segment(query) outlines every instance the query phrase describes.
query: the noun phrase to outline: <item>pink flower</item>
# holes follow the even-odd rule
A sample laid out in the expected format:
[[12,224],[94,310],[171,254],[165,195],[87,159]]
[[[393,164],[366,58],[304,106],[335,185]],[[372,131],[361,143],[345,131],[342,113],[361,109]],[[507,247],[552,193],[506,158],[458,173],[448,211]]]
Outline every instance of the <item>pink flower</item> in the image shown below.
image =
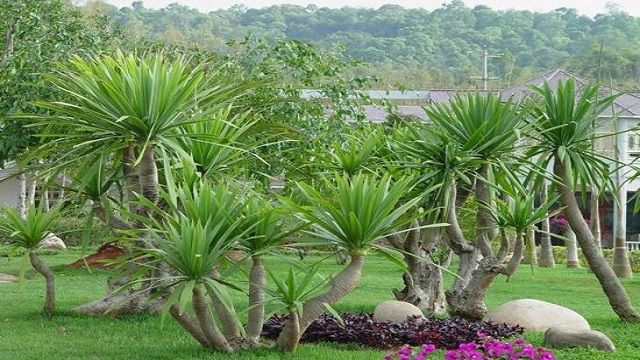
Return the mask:
[[[514,360],[518,359],[539,360],[555,360],[555,357],[551,351],[542,347],[535,347],[521,338],[516,339],[511,342],[501,342],[484,334],[478,338],[484,341],[479,344],[473,342],[460,344],[457,349],[447,351],[444,355],[444,360],[484,360],[503,359]],[[413,356],[413,350],[409,345],[399,350],[393,355],[386,355],[383,360],[425,360],[436,351],[436,347],[432,344],[424,344],[419,352]]]

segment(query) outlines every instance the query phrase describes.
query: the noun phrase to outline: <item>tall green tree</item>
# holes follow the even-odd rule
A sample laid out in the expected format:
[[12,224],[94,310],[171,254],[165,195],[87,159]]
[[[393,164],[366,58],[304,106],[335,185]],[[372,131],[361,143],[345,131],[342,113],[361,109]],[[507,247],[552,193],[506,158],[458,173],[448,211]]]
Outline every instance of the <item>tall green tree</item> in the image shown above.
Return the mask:
[[596,152],[591,146],[593,138],[599,124],[596,119],[614,100],[614,96],[602,97],[597,84],[588,84],[577,90],[575,80],[570,79],[565,82],[559,82],[555,90],[546,83],[540,87],[531,87],[539,97],[539,102],[532,109],[530,122],[534,130],[534,142],[530,155],[535,158],[540,169],[546,169],[552,165],[556,188],[570,226],[574,232],[591,269],[600,283],[614,311],[622,321],[635,322],[640,321],[640,316],[633,307],[626,291],[603,256],[593,235],[581,212],[575,192],[579,191],[585,196],[587,188],[598,191],[605,189],[613,192],[615,188],[612,182],[609,167],[611,160]]
[[[92,167],[94,159],[104,159],[105,168],[92,168],[94,174],[115,174],[125,192],[124,205],[135,199],[126,198],[136,191],[152,203],[156,203],[161,178],[158,169],[158,154],[167,158],[190,158],[176,139],[187,137],[205,142],[212,141],[208,134],[193,134],[188,131],[188,125],[209,121],[226,122],[225,115],[236,116],[219,110],[229,107],[234,99],[251,87],[247,82],[230,81],[218,68],[207,63],[193,65],[186,56],[174,56],[161,52],[153,52],[137,55],[118,52],[113,56],[94,55],[86,58],[76,57],[69,63],[61,66],[55,73],[47,76],[49,82],[68,101],[39,101],[36,105],[51,112],[52,116],[36,116],[45,143],[29,155],[36,157],[45,157],[52,154],[58,155],[55,168]],[[119,204],[106,196],[99,196],[93,200],[106,200],[94,204],[95,213],[107,223],[126,228],[137,227],[136,222],[118,218],[114,210]],[[99,313],[107,311],[113,304],[109,301],[99,301],[85,307],[83,311]],[[142,215],[149,210],[144,206],[135,206],[131,209]],[[80,187],[96,184],[95,177],[88,177],[86,183],[79,183]],[[132,301],[126,311],[135,311],[138,302]],[[94,190],[109,191],[103,185],[90,191],[98,196]],[[105,179],[98,183],[109,183]]]
[[[476,232],[474,241],[468,241],[456,230],[457,216],[454,204],[457,197],[441,198],[439,205],[447,207],[447,220],[450,224],[448,238],[453,251],[459,256],[460,260],[457,277],[451,290],[446,293],[450,313],[472,318],[483,318],[485,309],[482,297],[467,296],[471,293],[483,293],[490,284],[490,280],[498,274],[500,267],[493,266],[496,259],[491,245],[497,237],[498,229],[491,215],[496,199],[496,186],[499,190],[499,181],[506,181],[515,184],[516,172],[519,168],[517,160],[516,147],[519,137],[524,125],[521,105],[511,99],[504,101],[495,95],[478,93],[455,97],[449,104],[436,104],[425,109],[441,139],[452,148],[466,154],[462,159],[469,161],[466,165],[470,171],[462,177],[460,172],[451,174],[458,178],[449,181],[456,186],[473,186],[473,194],[478,205],[476,220]],[[455,194],[460,190],[452,187],[446,193]],[[478,266],[477,258],[481,254],[483,259]],[[488,277],[486,281],[473,278]],[[483,289],[468,288],[481,285]],[[452,154],[442,158],[451,160]]]
[[15,120],[11,115],[19,113],[44,111],[33,106],[33,102],[37,100],[54,99],[59,95],[46,86],[43,75],[52,71],[56,63],[65,61],[75,54],[85,51],[102,51],[118,43],[119,35],[109,24],[106,18],[97,16],[90,18],[83,16],[77,8],[62,0],[23,0],[19,1],[0,1],[0,9],[3,19],[0,23],[0,33],[3,43],[0,59],[0,166],[9,161],[17,160],[23,171],[27,165],[22,159],[23,152],[29,148],[37,147],[38,139],[33,136],[36,129],[28,127],[24,121]]

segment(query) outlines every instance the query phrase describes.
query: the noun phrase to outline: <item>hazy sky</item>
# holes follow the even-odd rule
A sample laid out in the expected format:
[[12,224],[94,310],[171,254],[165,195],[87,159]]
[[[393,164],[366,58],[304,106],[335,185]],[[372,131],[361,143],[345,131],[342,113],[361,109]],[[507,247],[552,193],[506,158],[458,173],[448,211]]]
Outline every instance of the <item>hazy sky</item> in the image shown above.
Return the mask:
[[[450,0],[315,0],[190,0],[143,0],[146,8],[161,8],[171,3],[177,3],[198,9],[205,12],[218,9],[227,9],[235,4],[241,4],[251,8],[259,8],[279,4],[292,4],[304,6],[314,4],[319,7],[341,7],[345,6],[377,8],[385,4],[396,4],[408,8],[423,8],[430,10],[441,7],[443,3],[450,3]],[[561,7],[576,8],[581,15],[593,16],[599,13],[606,13],[606,3],[615,4],[622,10],[632,15],[640,17],[640,0],[515,0],[462,0],[467,6],[486,5],[494,9],[505,10],[509,9],[526,10],[541,12],[547,12]],[[119,7],[130,6],[133,0],[103,0]]]

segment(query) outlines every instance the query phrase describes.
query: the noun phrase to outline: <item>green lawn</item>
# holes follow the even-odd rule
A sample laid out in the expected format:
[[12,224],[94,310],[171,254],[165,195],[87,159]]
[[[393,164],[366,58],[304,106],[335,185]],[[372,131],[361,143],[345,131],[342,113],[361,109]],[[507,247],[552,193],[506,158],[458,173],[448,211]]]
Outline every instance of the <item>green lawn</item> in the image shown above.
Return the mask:
[[[32,271],[26,273],[26,280],[21,283],[0,283],[0,359],[88,359],[93,360],[110,359],[277,359],[293,357],[304,359],[381,359],[386,352],[365,350],[355,347],[326,344],[301,346],[295,356],[285,355],[269,349],[229,355],[223,355],[204,350],[168,317],[164,321],[158,316],[152,315],[118,318],[81,317],[69,311],[74,307],[97,298],[103,294],[110,271],[81,269],[68,271],[59,265],[74,262],[81,254],[77,249],[43,256],[44,262],[54,267],[57,277],[57,308],[60,313],[51,319],[45,319],[40,314],[43,305],[44,283],[40,276]],[[619,350],[614,354],[585,349],[555,350],[558,359],[640,359],[640,324],[621,324],[611,309],[594,276],[585,269],[567,269],[561,266],[553,269],[531,268],[524,264],[508,283],[503,276],[497,279],[487,297],[487,303],[490,308],[510,300],[521,298],[533,298],[551,302],[568,307],[584,315],[595,329],[607,333]],[[380,258],[370,257],[360,286],[335,307],[338,311],[372,311],[378,302],[392,298],[391,289],[401,287],[401,272]],[[636,307],[640,310],[640,279],[623,279],[624,283]],[[0,258],[0,272],[17,273],[21,266],[21,259]],[[526,339],[535,344],[541,344],[542,334],[526,334]],[[323,270],[327,273],[336,271],[340,266],[329,260]],[[244,306],[240,295],[237,299],[238,309]],[[272,261],[275,267],[281,266],[279,261]]]

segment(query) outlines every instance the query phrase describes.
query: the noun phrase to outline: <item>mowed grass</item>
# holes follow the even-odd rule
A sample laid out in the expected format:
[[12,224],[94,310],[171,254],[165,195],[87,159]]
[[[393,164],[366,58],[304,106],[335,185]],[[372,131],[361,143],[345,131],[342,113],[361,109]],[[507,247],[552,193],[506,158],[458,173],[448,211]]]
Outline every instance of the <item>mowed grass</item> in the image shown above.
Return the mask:
[[[44,261],[54,268],[57,278],[57,315],[50,319],[40,316],[44,298],[44,281],[38,274],[30,270],[26,272],[26,280],[20,283],[0,283],[0,359],[88,359],[92,360],[131,359],[275,359],[289,358],[312,359],[381,359],[390,351],[375,351],[353,346],[329,344],[303,344],[295,355],[282,354],[276,350],[266,349],[230,354],[222,354],[204,350],[168,317],[163,320],[160,315],[143,315],[114,318],[81,316],[70,311],[75,307],[104,295],[107,277],[114,275],[113,271],[80,269],[69,270],[61,266],[72,262],[81,256],[80,250],[68,250],[43,256]],[[486,299],[489,309],[513,299],[530,298],[547,301],[573,309],[587,318],[594,329],[605,332],[617,346],[617,352],[613,354],[590,349],[569,349],[555,350],[558,359],[640,359],[640,324],[622,324],[611,309],[606,298],[593,274],[586,269],[567,269],[558,265],[554,270],[522,265],[517,273],[507,282],[505,277],[499,277],[494,283]],[[360,287],[335,306],[337,311],[372,312],[378,302],[392,299],[392,288],[402,288],[401,272],[380,257],[372,256],[367,259]],[[622,279],[636,308],[640,309],[640,279]],[[0,272],[17,274],[22,265],[21,259],[0,258]],[[342,267],[329,257],[321,270],[325,274],[335,273]],[[543,334],[527,333],[524,338],[537,345],[542,345]],[[278,259],[268,259],[268,264],[278,271],[286,269]],[[240,294],[235,296],[238,311],[246,307],[245,298]],[[227,276],[235,276],[240,282],[243,277],[238,270],[229,270]],[[313,255],[310,260],[319,260]]]

